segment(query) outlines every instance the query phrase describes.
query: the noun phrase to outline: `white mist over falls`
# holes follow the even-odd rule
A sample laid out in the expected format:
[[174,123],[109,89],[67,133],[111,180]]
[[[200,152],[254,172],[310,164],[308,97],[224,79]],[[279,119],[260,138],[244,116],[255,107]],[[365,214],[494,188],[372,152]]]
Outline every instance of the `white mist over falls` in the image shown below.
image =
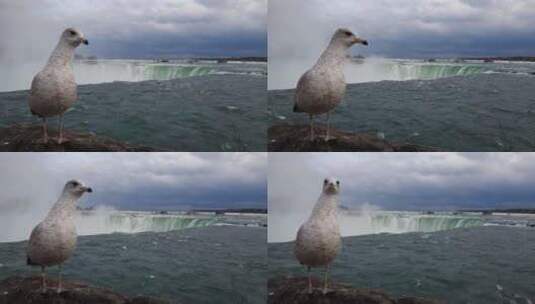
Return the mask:
[[[525,214],[504,214],[484,215],[480,212],[422,212],[400,211],[382,211],[369,205],[365,205],[359,210],[339,210],[339,222],[342,236],[347,237],[386,233],[392,234],[413,233],[429,233],[457,229],[485,226],[502,226],[526,228],[535,226],[535,215]],[[268,241],[272,243],[293,241],[295,237],[300,224],[306,220],[308,213],[290,214],[270,216],[270,224],[268,234]]]
[[[394,59],[374,57],[362,59],[348,59],[345,69],[346,82],[351,84],[372,82],[387,81],[432,80],[449,77],[477,75],[478,74],[500,73],[530,75],[535,74],[535,64],[527,62],[499,62],[487,63],[480,60],[429,60],[407,59]],[[273,90],[294,89],[299,78],[302,74],[314,64],[314,60],[305,60],[289,62],[283,60],[269,63],[268,86],[269,90]]]
[[[192,228],[200,228],[215,225],[233,225],[251,227],[257,227],[265,225],[265,215],[249,214],[235,214],[217,215],[213,212],[192,213],[188,212],[148,212],[120,211],[110,207],[104,206],[100,206],[91,211],[79,210],[75,217],[75,223],[78,235],[82,236],[119,233],[129,234],[147,232],[166,232]],[[28,214],[25,216],[18,216],[16,225],[11,224],[11,228],[1,225],[7,222],[6,218],[0,215],[0,242],[13,242],[27,240],[33,228],[42,219]]]

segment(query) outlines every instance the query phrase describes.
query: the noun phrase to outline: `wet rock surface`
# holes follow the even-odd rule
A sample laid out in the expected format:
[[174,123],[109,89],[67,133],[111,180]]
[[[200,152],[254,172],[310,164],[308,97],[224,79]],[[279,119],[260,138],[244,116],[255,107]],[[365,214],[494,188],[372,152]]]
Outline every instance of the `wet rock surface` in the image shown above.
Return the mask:
[[56,140],[58,135],[56,128],[49,127],[49,139],[46,144],[42,142],[43,133],[41,125],[18,124],[0,129],[0,152],[38,152],[51,151],[66,152],[70,151],[105,152],[148,152],[155,151],[155,149],[133,145],[121,142],[108,138],[88,133],[78,133],[67,130],[64,130],[64,137],[67,141],[59,145]]
[[358,133],[352,133],[338,130],[331,127],[330,134],[333,139],[327,141],[323,138],[326,133],[326,126],[322,125],[315,125],[315,131],[316,137],[314,141],[308,139],[310,129],[308,125],[277,125],[269,128],[268,133],[268,151],[273,152],[439,152],[440,149],[433,147],[421,146],[408,143],[391,143],[378,137],[374,134]]
[[0,282],[0,304],[24,304],[28,303],[35,304],[85,304],[90,303],[101,304],[170,304],[167,301],[154,298],[141,296],[132,298],[116,293],[109,289],[90,286],[86,283],[74,281],[63,281],[63,289],[61,293],[57,293],[57,281],[51,277],[47,278],[47,285],[48,289],[44,292],[40,290],[41,284],[41,277],[35,277],[23,278],[21,277],[10,277]]
[[329,291],[324,295],[322,291],[322,281],[314,276],[312,281],[314,289],[312,294],[308,294],[308,279],[304,277],[300,278],[288,278],[270,279],[268,282],[268,303],[271,304],[363,304],[445,304],[446,302],[440,300],[411,297],[404,297],[397,299],[391,297],[382,290],[372,289],[365,289],[355,288],[347,284],[332,282],[329,283]]

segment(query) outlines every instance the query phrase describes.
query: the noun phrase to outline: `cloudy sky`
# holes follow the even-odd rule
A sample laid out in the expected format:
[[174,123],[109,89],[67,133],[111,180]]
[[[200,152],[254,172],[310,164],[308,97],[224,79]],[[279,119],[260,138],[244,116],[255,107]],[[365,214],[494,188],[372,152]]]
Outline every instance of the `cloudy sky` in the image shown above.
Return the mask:
[[79,52],[110,58],[148,58],[170,56],[261,56],[266,54],[266,20],[267,0],[109,0],[103,1],[81,0],[36,0],[0,0],[0,59],[20,60],[40,60],[57,42],[59,36],[63,29],[70,26],[78,27],[90,40],[90,47],[80,48]]
[[316,47],[318,42],[325,42],[337,27],[347,27],[370,41],[370,47],[362,53],[394,57],[407,57],[412,58],[444,56],[527,55],[535,56],[535,0],[352,0],[336,0],[332,1],[312,0],[272,0],[269,4],[269,15],[268,19],[270,56],[291,55],[298,56],[299,52],[295,46],[303,48]]
[[241,207],[266,207],[266,155],[262,153],[124,153],[1,153],[0,158],[0,182],[2,189],[0,196],[0,214],[32,212],[33,207],[37,210],[48,209],[56,200],[67,180],[77,178],[93,188],[94,192],[84,197],[81,206],[105,205],[128,210],[171,210],[175,209],[213,207],[218,208]]
[[330,1],[318,0],[270,0],[268,10],[268,32],[269,75],[270,89],[287,88],[291,86],[279,85],[279,78],[284,78],[291,74],[294,79],[313,64],[327,44],[336,28],[346,27],[370,42],[369,47],[355,46],[352,50],[353,54],[361,54],[368,57],[411,58],[460,57],[528,55],[535,56],[535,0],[334,0]]
[[531,153],[420,153],[398,154],[368,153],[278,153],[269,155],[268,183],[269,211],[281,213],[310,208],[314,205],[321,191],[323,178],[333,176],[340,178],[342,205],[354,208],[371,205],[384,210],[452,210],[472,208],[503,208],[522,207],[535,208],[535,155]]

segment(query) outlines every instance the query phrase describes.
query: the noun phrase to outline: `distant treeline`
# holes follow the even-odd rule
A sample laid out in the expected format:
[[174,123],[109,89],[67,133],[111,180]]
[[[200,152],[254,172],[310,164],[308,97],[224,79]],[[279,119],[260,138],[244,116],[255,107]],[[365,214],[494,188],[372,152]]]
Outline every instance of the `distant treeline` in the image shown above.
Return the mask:
[[504,213],[523,214],[535,214],[535,209],[527,209],[516,208],[512,209],[482,209],[464,210],[460,210],[460,212],[472,212],[491,213]]
[[460,58],[463,60],[475,60],[494,61],[518,61],[531,62],[535,62],[535,57],[531,56],[514,56],[510,57],[488,57],[468,58]]
[[195,209],[190,211],[195,212],[213,212],[221,214],[226,213],[244,213],[263,214],[267,214],[267,209],[257,208],[245,208],[241,209]]
[[219,62],[237,61],[246,62],[267,62],[267,57],[209,57],[205,58],[193,58],[191,59],[202,60],[215,60]]

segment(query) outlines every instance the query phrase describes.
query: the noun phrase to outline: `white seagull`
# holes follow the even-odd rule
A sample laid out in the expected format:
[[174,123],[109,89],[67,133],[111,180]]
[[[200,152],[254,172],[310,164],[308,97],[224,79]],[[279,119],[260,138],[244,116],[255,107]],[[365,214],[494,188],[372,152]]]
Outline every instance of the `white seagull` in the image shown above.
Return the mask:
[[59,199],[48,213],[47,217],[34,228],[31,234],[27,250],[27,264],[33,266],[40,266],[41,270],[42,284],[41,289],[45,292],[46,286],[45,267],[59,265],[59,278],[57,292],[61,293],[61,271],[62,265],[71,255],[76,247],[77,237],[74,219],[77,200],[86,192],[92,192],[92,188],[84,186],[80,181],[74,180],[67,182]]
[[367,41],[356,36],[349,29],[338,29],[334,34],[329,44],[316,63],[312,68],[302,75],[298,82],[295,95],[294,112],[303,112],[309,114],[310,122],[310,140],[314,141],[314,116],[327,113],[327,133],[325,139],[327,141],[331,139],[329,132],[330,113],[341,101],[345,93],[346,85],[343,69],[347,56],[347,50],[355,44],[369,45]]
[[307,292],[312,293],[311,268],[316,267],[325,266],[323,294],[327,293],[327,281],[329,266],[341,249],[341,238],[337,215],[337,210],[339,202],[339,198],[340,182],[334,178],[328,178],[324,180],[322,193],[319,198],[309,218],[300,228],[297,234],[294,251],[295,256],[301,264],[307,267],[309,287]]
[[47,122],[47,117],[59,116],[59,133],[58,142],[60,145],[63,141],[63,115],[72,105],[77,99],[77,88],[72,67],[72,62],[75,50],[82,43],[88,46],[88,41],[81,32],[73,28],[68,28],[63,32],[55,49],[52,53],[46,65],[33,79],[31,86],[29,101],[29,106],[32,114],[37,116],[43,119],[43,142],[48,143]]

